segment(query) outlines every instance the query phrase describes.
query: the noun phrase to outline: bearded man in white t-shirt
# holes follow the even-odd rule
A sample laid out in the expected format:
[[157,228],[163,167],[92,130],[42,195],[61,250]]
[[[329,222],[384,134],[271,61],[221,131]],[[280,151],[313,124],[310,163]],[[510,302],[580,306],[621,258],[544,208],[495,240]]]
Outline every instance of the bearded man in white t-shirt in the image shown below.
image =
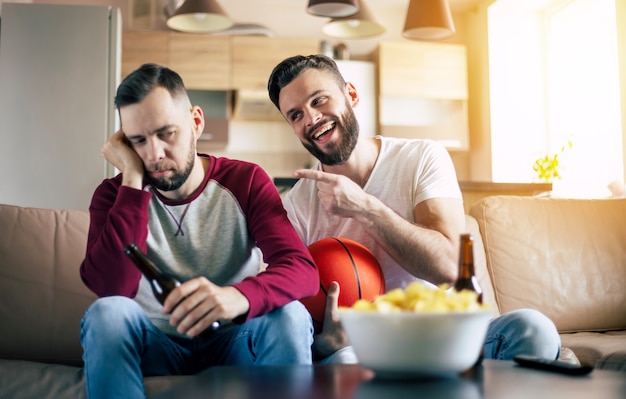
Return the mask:
[[[359,137],[359,125],[352,108],[359,104],[359,95],[353,83],[346,82],[332,59],[322,55],[288,57],[274,68],[268,82],[269,96],[307,150],[320,161],[313,168],[297,170],[294,175],[299,180],[283,199],[290,220],[307,246],[325,237],[340,236],[360,242],[372,251],[382,267],[387,289],[403,288],[415,279],[436,285],[454,282],[457,278],[459,238],[465,227],[463,202],[453,163],[445,148],[433,140],[403,139],[378,136],[371,138]],[[560,353],[560,338],[552,321],[536,310],[522,309],[499,316],[491,321],[483,350],[484,358],[510,359],[521,352],[555,360]],[[356,359],[339,321],[336,304],[340,288],[335,281],[328,290],[328,301],[323,331],[315,336],[313,348],[315,357],[322,362],[354,363]]]

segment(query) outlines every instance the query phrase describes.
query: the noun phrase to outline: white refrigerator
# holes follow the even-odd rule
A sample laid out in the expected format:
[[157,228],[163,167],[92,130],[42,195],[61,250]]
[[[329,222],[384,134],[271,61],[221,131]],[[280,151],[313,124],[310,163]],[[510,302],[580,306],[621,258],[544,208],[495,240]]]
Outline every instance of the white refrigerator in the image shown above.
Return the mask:
[[117,130],[119,123],[114,106],[114,94],[120,80],[121,46],[121,16],[120,9],[106,6],[87,6],[20,3],[3,3],[0,18],[0,177],[0,203],[31,207],[87,210],[94,190],[104,178],[113,176],[115,170],[105,162],[100,150],[106,139]]

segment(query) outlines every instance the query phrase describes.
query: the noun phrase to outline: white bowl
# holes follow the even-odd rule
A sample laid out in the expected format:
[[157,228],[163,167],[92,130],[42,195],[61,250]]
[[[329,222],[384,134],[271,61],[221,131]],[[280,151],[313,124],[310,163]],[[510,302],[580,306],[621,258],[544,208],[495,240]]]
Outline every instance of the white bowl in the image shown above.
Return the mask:
[[492,310],[438,313],[397,312],[393,313],[384,313],[369,311],[357,311],[342,307],[339,311],[341,321],[360,364],[374,371],[378,377],[387,378],[436,377],[454,376],[472,367],[476,362],[481,354],[489,322],[492,316]]

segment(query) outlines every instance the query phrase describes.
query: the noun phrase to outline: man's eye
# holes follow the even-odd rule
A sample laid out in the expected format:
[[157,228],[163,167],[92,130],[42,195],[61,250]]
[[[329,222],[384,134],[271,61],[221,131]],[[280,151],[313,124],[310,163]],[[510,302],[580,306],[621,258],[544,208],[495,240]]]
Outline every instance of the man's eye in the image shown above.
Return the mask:
[[327,97],[319,97],[315,99],[314,98],[313,103],[315,105],[319,105],[325,103],[327,99]]
[[291,116],[291,120],[294,121],[298,120],[302,115],[302,113],[300,112],[294,112]]
[[172,131],[163,132],[158,135],[161,140],[167,140],[171,139],[175,132],[175,131],[172,130]]
[[137,146],[145,143],[147,141],[143,138],[135,138],[131,140],[129,140],[131,145],[133,146]]

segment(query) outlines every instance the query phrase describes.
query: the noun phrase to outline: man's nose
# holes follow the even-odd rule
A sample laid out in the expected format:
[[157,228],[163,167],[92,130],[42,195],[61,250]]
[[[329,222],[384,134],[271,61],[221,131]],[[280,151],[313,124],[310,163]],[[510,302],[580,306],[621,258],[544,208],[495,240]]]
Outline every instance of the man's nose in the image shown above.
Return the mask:
[[306,120],[306,124],[307,126],[311,126],[315,124],[321,120],[322,116],[322,114],[318,109],[314,108],[306,108],[304,112]]
[[160,140],[154,139],[148,141],[148,153],[149,161],[154,162],[160,161],[165,157],[165,153],[164,148]]

